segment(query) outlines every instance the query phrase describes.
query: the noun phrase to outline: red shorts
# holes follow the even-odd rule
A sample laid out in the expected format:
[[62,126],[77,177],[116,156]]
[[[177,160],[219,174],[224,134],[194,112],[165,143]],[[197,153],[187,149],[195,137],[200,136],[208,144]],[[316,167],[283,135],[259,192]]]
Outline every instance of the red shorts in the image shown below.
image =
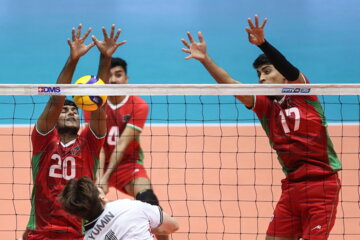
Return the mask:
[[109,181],[109,186],[115,187],[118,190],[126,194],[128,194],[127,193],[124,188],[127,184],[128,184],[133,180],[137,178],[145,178],[149,179],[149,178],[143,166],[143,165],[135,163],[130,163],[120,164],[117,168],[112,174]]
[[25,240],[40,240],[38,239],[45,240],[62,240],[66,239],[77,240],[83,240],[84,236],[80,234],[69,232],[64,232],[44,231],[39,231],[27,230],[27,234],[26,238],[22,238]]
[[267,235],[279,237],[301,237],[310,240],[324,240],[328,239],[329,234],[333,226],[334,226],[340,190],[340,181],[336,173],[328,176],[314,177],[308,180],[296,182],[285,179],[282,180],[282,193],[279,201],[274,211],[274,214],[267,231]]

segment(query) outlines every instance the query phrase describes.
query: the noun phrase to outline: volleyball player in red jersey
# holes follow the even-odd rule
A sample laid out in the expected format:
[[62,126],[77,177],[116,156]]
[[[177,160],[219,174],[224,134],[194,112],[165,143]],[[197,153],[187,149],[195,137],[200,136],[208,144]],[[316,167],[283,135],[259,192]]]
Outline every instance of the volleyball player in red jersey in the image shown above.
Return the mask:
[[[149,108],[147,103],[141,98],[137,96],[109,96],[106,103],[107,123],[108,130],[102,153],[100,156],[100,161],[97,184],[107,193],[109,186],[114,187],[118,190],[133,197],[137,200],[149,203],[153,205],[159,205],[158,199],[151,187],[151,182],[143,165],[143,160],[144,156],[140,144],[140,136],[145,124],[147,117]],[[126,61],[120,58],[112,58],[110,72],[109,84],[128,84],[127,65]],[[157,240],[170,238],[165,235],[156,235]],[[88,122],[90,112],[85,112],[85,120]]]
[[[286,176],[282,181],[282,194],[274,211],[274,215],[269,225],[266,235],[266,240],[291,240],[295,239],[320,240],[328,239],[329,234],[335,222],[336,210],[338,202],[340,183],[337,173],[341,168],[341,164],[334,150],[333,145],[327,133],[327,125],[323,110],[317,96],[236,96],[244,105],[256,113],[270,141],[271,145],[277,153],[279,161]],[[301,83],[305,84],[309,82],[303,74],[295,67],[277,50],[264,39],[264,29],[267,19],[259,26],[258,16],[255,16],[255,24],[248,18],[249,28],[245,28],[249,37],[249,42],[259,47],[264,53],[257,58],[253,65],[257,71],[260,84]],[[185,46],[182,50],[189,54],[185,59],[193,58],[200,61],[218,83],[223,84],[236,84],[241,82],[236,81],[210,58],[206,51],[206,44],[201,33],[198,32],[199,42],[194,41],[192,35],[188,32],[189,44],[185,39],[181,40]]]
[[[32,194],[30,218],[23,239],[50,239],[54,240],[61,239],[83,239],[83,232],[82,219],[68,214],[61,208],[58,198],[65,184],[72,179],[82,176],[87,176],[94,179],[97,168],[99,154],[106,132],[106,113],[102,107],[91,113],[90,124],[78,135],[80,124],[77,106],[71,101],[65,100],[65,96],[52,95],[43,112],[40,116],[33,130],[31,138],[33,147],[32,168],[34,185]],[[79,58],[96,45],[101,53],[98,76],[108,83],[111,55],[116,51],[117,47],[125,43],[124,41],[120,43],[116,42],[120,34],[119,29],[115,36],[113,24],[110,38],[103,27],[104,41],[99,41],[93,36],[93,42],[86,46],[84,42],[92,30],[90,29],[81,37],[82,25],[79,25],[77,31],[73,28],[72,33],[72,40],[67,40],[70,47],[70,55],[64,67],[57,80],[57,84],[70,84]]]

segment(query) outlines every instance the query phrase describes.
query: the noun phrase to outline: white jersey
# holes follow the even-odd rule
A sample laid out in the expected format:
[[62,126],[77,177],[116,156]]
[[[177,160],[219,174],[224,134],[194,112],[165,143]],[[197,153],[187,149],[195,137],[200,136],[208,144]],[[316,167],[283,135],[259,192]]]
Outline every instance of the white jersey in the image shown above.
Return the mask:
[[154,206],[140,201],[127,199],[123,199],[107,203],[103,212],[95,221],[85,224],[86,231],[84,239],[89,240],[95,239],[98,240],[121,240],[153,240],[151,229],[157,227],[162,224],[163,218],[163,214],[161,208],[158,206]]

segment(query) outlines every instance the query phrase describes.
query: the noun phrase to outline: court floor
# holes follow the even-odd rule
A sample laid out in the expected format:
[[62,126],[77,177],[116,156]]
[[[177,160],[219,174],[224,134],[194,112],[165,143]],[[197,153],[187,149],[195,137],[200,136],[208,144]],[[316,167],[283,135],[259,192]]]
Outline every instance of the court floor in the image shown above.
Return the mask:
[[[209,240],[228,239],[264,239],[264,235],[280,193],[280,181],[284,176],[280,169],[275,155],[271,150],[264,132],[259,126],[213,125],[200,126],[196,125],[148,125],[143,132],[141,141],[145,155],[145,164],[163,208],[178,219],[180,226],[180,231],[172,235],[172,239],[205,239]],[[30,155],[30,127],[10,127],[0,127],[0,206],[0,239],[14,239],[20,236],[26,225],[30,210],[31,182]],[[331,235],[331,240],[360,239],[360,208],[359,204],[360,192],[360,162],[359,125],[332,125],[328,129],[343,165],[340,175],[342,186],[336,224]],[[127,197],[112,189],[109,194],[111,200]]]

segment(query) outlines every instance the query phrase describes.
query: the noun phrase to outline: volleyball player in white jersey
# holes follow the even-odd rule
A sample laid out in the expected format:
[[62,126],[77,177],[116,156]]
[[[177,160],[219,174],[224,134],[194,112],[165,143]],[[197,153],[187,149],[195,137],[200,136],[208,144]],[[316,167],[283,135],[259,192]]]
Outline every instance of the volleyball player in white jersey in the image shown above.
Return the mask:
[[91,179],[87,177],[82,177],[78,179],[72,179],[65,187],[60,196],[60,202],[64,209],[73,215],[81,217],[88,222],[85,225],[85,240],[99,239],[116,240],[120,239],[125,240],[129,239],[133,240],[137,239],[146,240],[153,240],[153,234],[160,235],[168,235],[178,230],[179,226],[176,220],[167,214],[158,206],[151,205],[141,201],[125,199],[108,202],[106,196],[101,189],[97,188]]

